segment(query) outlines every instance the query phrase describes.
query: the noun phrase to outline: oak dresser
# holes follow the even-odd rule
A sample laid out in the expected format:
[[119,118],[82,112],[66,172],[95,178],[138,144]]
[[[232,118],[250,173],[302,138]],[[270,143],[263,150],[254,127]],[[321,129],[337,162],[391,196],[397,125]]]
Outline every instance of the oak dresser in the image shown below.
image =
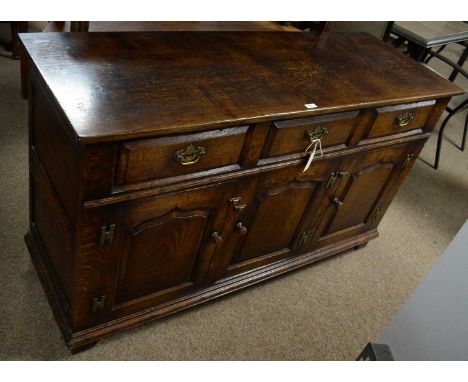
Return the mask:
[[21,38],[29,71],[30,228],[26,236],[27,246],[67,345],[74,351],[83,350],[101,338],[240,289],[347,250],[361,247],[377,235],[377,227],[452,95],[462,94],[462,90],[379,40],[365,34],[256,32],[144,32],[140,33],[59,33],[21,34]]

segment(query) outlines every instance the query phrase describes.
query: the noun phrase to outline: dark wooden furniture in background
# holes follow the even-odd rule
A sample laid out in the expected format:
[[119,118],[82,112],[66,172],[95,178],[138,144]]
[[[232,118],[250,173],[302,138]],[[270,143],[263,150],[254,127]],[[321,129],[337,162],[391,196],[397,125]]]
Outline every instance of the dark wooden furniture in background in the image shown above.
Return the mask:
[[267,21],[148,21],[144,22],[140,21],[56,21],[49,22],[43,32],[112,32],[175,31],[298,31],[296,28],[275,22]]
[[300,30],[311,32],[327,32],[331,30],[334,22],[330,21],[285,21],[280,23],[281,25],[288,26],[296,28]]
[[11,45],[10,45],[6,48],[12,51],[12,57],[15,59],[19,59],[20,57],[19,42],[18,37],[19,33],[29,32],[28,31],[28,22],[24,21],[9,21],[11,32]]
[[352,32],[350,33],[363,32],[368,33],[386,42],[392,28],[393,22],[385,21],[335,21],[330,23],[330,26],[328,27],[329,31],[334,32]]
[[[21,36],[30,64],[30,228],[25,240],[68,347],[78,351],[104,337],[240,289],[335,254],[362,246],[377,235],[377,226],[452,95],[463,93],[459,88],[375,38],[365,34],[255,32],[77,33]],[[323,157],[318,154],[307,172],[303,169],[309,155],[304,152],[313,139],[322,139]]]

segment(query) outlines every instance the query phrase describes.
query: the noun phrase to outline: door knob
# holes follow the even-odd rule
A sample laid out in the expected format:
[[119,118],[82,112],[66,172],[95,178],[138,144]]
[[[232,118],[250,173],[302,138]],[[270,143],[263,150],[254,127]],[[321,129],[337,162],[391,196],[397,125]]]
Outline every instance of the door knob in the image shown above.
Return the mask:
[[343,202],[338,199],[338,197],[334,197],[332,201],[337,207],[341,207],[339,206],[343,205]]
[[240,212],[242,212],[248,206],[245,204],[241,204],[242,198],[240,197],[234,197],[229,200],[232,204],[235,211]]
[[245,209],[246,209],[247,205],[245,204],[237,204],[239,205],[235,205],[234,208],[236,211],[241,212]]
[[223,239],[221,235],[216,231],[211,234],[211,237],[215,244],[221,244],[223,241]]
[[238,230],[240,235],[245,235],[247,233],[248,229],[244,226],[242,222],[238,222],[236,225],[237,230]]

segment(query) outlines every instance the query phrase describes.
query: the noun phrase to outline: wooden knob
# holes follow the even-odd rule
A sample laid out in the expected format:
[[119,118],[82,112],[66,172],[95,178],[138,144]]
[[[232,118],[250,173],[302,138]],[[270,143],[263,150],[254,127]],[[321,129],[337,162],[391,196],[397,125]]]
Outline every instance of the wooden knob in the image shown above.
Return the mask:
[[242,212],[248,206],[245,204],[241,204],[242,198],[240,197],[234,197],[228,200],[232,203],[233,206],[235,211],[240,212]]
[[215,244],[221,244],[223,242],[223,238],[222,237],[219,233],[215,231],[215,232],[212,233],[211,236]]
[[236,225],[237,230],[238,230],[240,235],[245,235],[247,233],[248,229],[244,226],[242,222],[238,222]]
[[339,207],[344,203],[337,198],[339,197],[334,197],[332,201],[337,207]]

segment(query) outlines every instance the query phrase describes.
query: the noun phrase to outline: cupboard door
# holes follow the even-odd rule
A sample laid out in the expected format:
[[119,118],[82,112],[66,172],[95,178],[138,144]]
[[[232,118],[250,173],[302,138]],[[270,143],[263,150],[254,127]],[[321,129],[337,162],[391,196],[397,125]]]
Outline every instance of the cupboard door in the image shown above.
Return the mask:
[[328,207],[316,232],[311,248],[319,248],[367,231],[376,227],[386,209],[390,203],[398,188],[422,147],[422,144],[410,143],[357,154],[352,161],[350,166],[342,169],[344,174],[337,186],[335,191],[328,196]]
[[227,224],[231,226],[231,234],[223,252],[224,258],[216,257],[212,267],[217,269],[211,273],[219,278],[228,277],[279,261],[293,255],[297,254],[305,221],[311,213],[317,213],[324,201],[323,192],[323,185],[327,181],[335,161],[317,161],[306,173],[302,173],[303,165],[288,168],[254,177],[248,180],[249,184],[241,186],[245,189],[250,189],[250,195],[242,199],[246,202],[245,213],[227,219]]
[[211,257],[223,241],[222,232],[228,201],[232,192],[232,185],[220,185],[128,203],[120,208],[120,219],[116,229],[120,234],[116,246],[119,250],[119,265],[111,315],[118,315],[160,304],[191,292],[204,285]]

